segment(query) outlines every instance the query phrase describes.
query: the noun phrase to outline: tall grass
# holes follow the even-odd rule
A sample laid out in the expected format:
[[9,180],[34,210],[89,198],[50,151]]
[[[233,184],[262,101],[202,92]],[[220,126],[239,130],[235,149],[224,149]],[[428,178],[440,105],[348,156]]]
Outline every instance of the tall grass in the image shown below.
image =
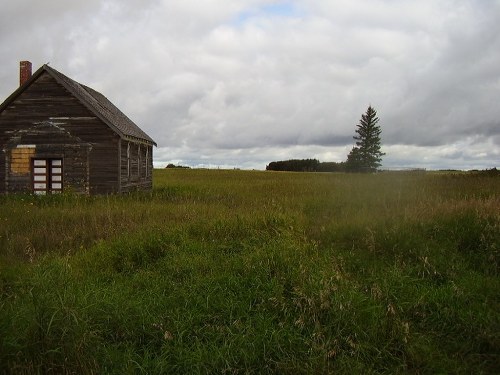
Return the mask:
[[309,174],[237,171],[156,170],[154,191],[120,196],[86,197],[68,195],[45,197],[1,196],[0,204],[0,372],[7,373],[352,373],[498,373],[500,343],[499,296],[500,177],[476,174],[389,173],[373,175]]

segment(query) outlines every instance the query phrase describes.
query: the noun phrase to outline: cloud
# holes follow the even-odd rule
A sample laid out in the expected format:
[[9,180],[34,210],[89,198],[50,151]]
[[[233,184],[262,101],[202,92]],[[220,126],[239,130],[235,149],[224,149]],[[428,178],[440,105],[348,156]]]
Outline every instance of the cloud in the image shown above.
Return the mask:
[[[42,3],[32,0],[21,0],[6,4],[0,16],[0,96],[5,98],[16,88],[18,60],[29,59],[37,66],[47,62],[69,76],[102,92],[159,143],[154,162],[160,165],[176,159],[196,164],[263,167],[270,161],[286,158],[317,157],[321,160],[344,160],[352,145],[352,135],[361,115],[370,103],[376,108],[381,120],[383,145],[387,153],[383,163],[394,166],[423,164],[437,166],[498,166],[500,130],[500,108],[496,102],[500,92],[500,27],[497,20],[500,9],[500,1],[449,0],[438,2],[431,0],[311,0],[291,1],[269,0],[145,1],[90,0],[85,2],[49,0]],[[432,163],[416,155],[432,155]]]

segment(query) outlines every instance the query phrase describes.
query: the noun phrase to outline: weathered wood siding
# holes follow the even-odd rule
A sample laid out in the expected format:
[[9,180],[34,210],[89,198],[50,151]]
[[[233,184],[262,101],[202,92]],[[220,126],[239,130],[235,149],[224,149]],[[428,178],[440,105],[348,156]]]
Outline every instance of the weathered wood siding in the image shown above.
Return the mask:
[[5,193],[6,189],[6,156],[4,151],[3,150],[2,143],[0,143],[0,194]]
[[4,149],[6,164],[5,177],[5,187],[7,192],[30,192],[32,188],[31,159],[63,159],[63,191],[72,191],[80,193],[89,193],[89,154],[91,150],[91,145],[86,143],[66,132],[64,128],[48,122],[44,122],[27,129],[21,129],[12,133],[12,136]]
[[[91,194],[119,192],[119,147],[120,137],[88,109],[52,77],[48,73],[44,73],[34,82],[0,114],[0,146],[2,153],[0,160],[0,185],[3,192],[6,188],[6,172],[10,167],[6,164],[8,157],[5,147],[14,132],[32,127],[36,124],[46,121],[56,124],[67,131],[73,136],[92,146],[88,156],[88,168],[90,172],[89,187]],[[42,138],[33,140],[34,144],[51,144]],[[81,156],[74,163],[74,167],[81,168]],[[71,158],[72,151],[63,151],[65,157]]]
[[[63,191],[68,191],[78,193],[89,194],[88,148],[75,145],[65,145],[63,148],[52,145],[40,145],[36,147],[35,152],[31,157],[39,159],[63,159]],[[24,192],[28,193],[32,191],[31,163],[25,171],[17,170],[18,171],[7,170],[7,179],[6,184],[7,192]],[[13,161],[11,152],[11,163]]]
[[152,187],[152,170],[153,166],[152,161],[152,146],[145,144],[126,140],[122,140],[120,150],[121,148],[120,167],[120,181],[121,191],[125,192],[137,190],[150,190]]

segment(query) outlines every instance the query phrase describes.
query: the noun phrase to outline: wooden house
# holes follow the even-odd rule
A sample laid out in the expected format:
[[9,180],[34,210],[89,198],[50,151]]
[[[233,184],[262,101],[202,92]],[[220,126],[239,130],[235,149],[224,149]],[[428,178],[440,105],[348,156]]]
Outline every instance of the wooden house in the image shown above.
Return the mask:
[[152,189],[152,162],[154,141],[102,94],[69,78],[48,65],[44,65],[32,74],[30,61],[21,61],[20,66],[20,87],[9,96],[0,106],[0,193],[29,192],[36,194],[60,193],[64,191],[88,194],[107,194]]

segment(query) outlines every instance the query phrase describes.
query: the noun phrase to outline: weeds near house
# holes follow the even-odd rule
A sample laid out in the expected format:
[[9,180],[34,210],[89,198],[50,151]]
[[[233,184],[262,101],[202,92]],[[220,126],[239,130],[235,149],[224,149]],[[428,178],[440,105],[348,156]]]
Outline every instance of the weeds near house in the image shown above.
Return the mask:
[[156,170],[154,191],[120,196],[89,197],[66,195],[45,197],[0,195],[0,373],[14,374],[53,373],[380,373],[498,373],[500,346],[500,294],[499,269],[500,217],[499,176],[482,174],[386,173],[372,175],[312,174],[232,171]]

